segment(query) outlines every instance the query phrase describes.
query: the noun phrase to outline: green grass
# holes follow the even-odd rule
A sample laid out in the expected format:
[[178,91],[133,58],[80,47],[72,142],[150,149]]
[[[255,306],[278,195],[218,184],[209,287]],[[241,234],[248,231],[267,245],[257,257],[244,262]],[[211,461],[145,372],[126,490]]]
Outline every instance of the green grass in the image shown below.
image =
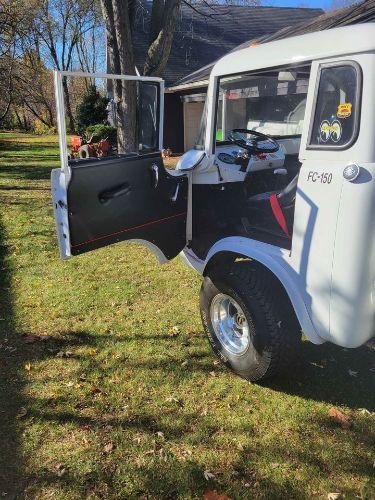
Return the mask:
[[[58,166],[58,150],[55,137],[40,137],[2,133],[0,137],[0,188],[1,210],[0,241],[1,288],[0,293],[0,494],[8,498],[201,498],[208,488],[235,498],[326,498],[329,492],[339,492],[346,498],[374,498],[374,352],[368,345],[355,351],[303,343],[300,363],[289,377],[259,385],[245,382],[217,364],[202,332],[198,307],[199,277],[177,259],[162,267],[143,246],[119,244],[63,262],[58,257],[49,190],[50,169]],[[345,429],[332,421],[327,413],[333,405],[351,418],[351,425]],[[43,340],[28,343],[32,335],[42,336]],[[357,378],[349,375],[348,369],[358,372]],[[214,474],[207,480],[204,475],[205,470]]]

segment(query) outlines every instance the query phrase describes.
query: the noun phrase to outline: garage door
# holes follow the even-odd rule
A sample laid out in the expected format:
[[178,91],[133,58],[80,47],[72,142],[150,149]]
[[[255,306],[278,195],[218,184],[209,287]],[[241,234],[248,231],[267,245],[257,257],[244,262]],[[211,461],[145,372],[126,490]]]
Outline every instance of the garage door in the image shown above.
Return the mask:
[[186,151],[194,147],[197,136],[198,135],[199,127],[204,106],[204,102],[184,102],[184,147],[185,151]]

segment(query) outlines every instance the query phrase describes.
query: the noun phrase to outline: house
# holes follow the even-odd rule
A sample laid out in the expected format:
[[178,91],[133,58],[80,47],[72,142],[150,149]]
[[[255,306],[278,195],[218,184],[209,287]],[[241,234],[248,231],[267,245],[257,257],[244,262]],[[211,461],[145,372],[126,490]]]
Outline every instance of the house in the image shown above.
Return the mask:
[[[239,45],[250,39],[261,38],[284,29],[312,20],[323,13],[322,9],[279,7],[227,5],[222,3],[217,5],[203,2],[197,2],[191,6],[182,3],[168,64],[163,76],[167,87],[174,88],[176,84],[201,68],[211,64]],[[201,91],[196,90],[194,99],[190,100],[189,91],[182,101],[183,92],[171,90],[165,94],[165,146],[171,148],[173,152],[181,152],[189,148],[193,143],[202,111],[205,88]],[[134,41],[134,48],[137,67],[142,69],[148,45],[147,26],[150,20],[151,2],[144,1],[137,3],[136,22],[138,35]]]
[[[248,35],[247,40],[232,48],[227,45],[228,49],[225,53],[242,49],[250,45],[268,42],[284,38],[346,25],[375,21],[375,0],[366,0],[352,6],[323,14],[319,9],[291,9],[258,7],[256,8],[234,7],[233,12],[241,12],[235,9],[245,9],[248,20]],[[188,74],[166,88],[165,103],[165,123],[164,144],[175,152],[185,151],[193,146],[198,131],[204,104],[210,74],[213,64],[224,55],[219,49],[214,57],[215,50],[211,50],[211,44],[209,44],[211,61],[203,65],[198,69]],[[265,30],[268,26],[268,17],[274,20],[272,26],[275,26],[275,16],[283,25],[276,30],[260,33],[253,36],[254,30],[263,25]],[[220,24],[225,25],[226,21],[222,20]],[[250,23],[251,15],[255,21]],[[244,34],[240,30],[240,35]]]

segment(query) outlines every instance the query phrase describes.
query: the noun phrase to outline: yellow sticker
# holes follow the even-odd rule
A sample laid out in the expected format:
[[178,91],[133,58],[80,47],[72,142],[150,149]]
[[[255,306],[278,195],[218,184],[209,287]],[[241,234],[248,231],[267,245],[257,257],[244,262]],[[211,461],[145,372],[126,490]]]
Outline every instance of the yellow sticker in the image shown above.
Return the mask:
[[352,110],[352,103],[341,103],[343,104],[339,104],[337,112],[337,117],[342,119],[343,118],[347,118],[351,116]]

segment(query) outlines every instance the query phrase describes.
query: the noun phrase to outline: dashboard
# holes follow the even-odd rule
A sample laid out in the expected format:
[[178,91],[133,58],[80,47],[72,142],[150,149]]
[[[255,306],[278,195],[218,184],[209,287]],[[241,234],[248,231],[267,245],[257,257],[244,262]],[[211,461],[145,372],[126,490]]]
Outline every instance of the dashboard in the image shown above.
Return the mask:
[[280,143],[279,151],[271,153],[266,153],[250,154],[240,147],[234,144],[228,144],[224,145],[217,145],[215,155],[215,164],[218,169],[223,182],[236,182],[243,181],[246,177],[248,173],[264,170],[273,170],[284,166],[285,158],[285,150]]

